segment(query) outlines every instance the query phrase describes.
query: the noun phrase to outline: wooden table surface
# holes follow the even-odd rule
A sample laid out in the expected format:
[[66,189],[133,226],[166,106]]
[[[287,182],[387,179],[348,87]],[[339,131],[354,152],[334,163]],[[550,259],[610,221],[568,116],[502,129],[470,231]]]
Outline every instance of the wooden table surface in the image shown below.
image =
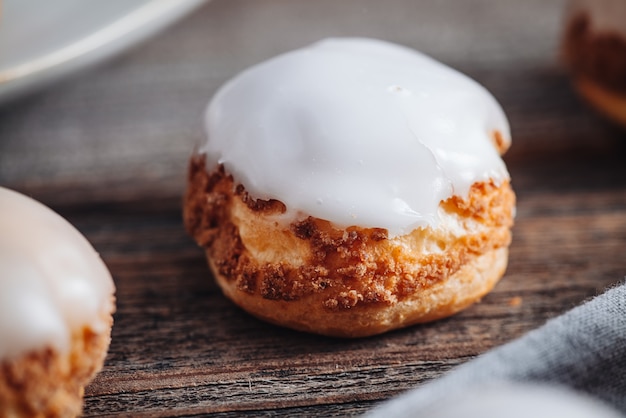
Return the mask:
[[[29,194],[52,207],[78,227],[101,254],[117,283],[117,308],[112,342],[104,369],[86,390],[85,415],[167,416],[216,415],[293,416],[347,416],[363,413],[381,401],[434,378],[477,355],[520,336],[624,278],[626,269],[626,133],[597,115],[573,91],[557,56],[564,1],[517,0],[369,1],[216,0],[157,37],[114,60],[0,108],[0,184]],[[474,77],[494,93],[510,118],[515,143],[506,157],[519,203],[508,271],[495,290],[480,303],[451,318],[378,336],[353,340],[332,339],[285,330],[253,319],[224,298],[210,276],[202,252],[183,231],[180,208],[187,160],[195,144],[203,140],[201,117],[205,104],[219,85],[243,68],[265,58],[324,37],[351,35],[378,37],[420,49]]]

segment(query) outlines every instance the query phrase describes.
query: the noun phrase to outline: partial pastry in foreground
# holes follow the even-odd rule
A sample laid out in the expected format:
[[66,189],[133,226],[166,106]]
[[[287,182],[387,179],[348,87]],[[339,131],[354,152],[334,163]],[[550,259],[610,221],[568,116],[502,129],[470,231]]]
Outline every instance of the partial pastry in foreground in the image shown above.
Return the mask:
[[82,235],[62,217],[38,202],[16,192],[0,187],[0,417],[66,417],[79,415],[82,409],[84,387],[102,367],[109,346],[114,307],[114,284],[106,267],[94,249]]
[[184,209],[185,228],[205,250],[212,272],[225,294],[243,309],[266,321],[304,331],[340,337],[360,337],[449,316],[479,300],[491,290],[506,270],[515,202],[507,170],[500,156],[510,145],[509,123],[497,102],[482,86],[458,72],[411,49],[374,39],[329,39],[277,57],[246,70],[224,85],[215,95],[206,112],[207,141],[191,159]]
[[626,127],[626,2],[622,0],[571,0],[566,16],[566,27],[563,42],[564,55],[576,88],[590,103],[607,116]]

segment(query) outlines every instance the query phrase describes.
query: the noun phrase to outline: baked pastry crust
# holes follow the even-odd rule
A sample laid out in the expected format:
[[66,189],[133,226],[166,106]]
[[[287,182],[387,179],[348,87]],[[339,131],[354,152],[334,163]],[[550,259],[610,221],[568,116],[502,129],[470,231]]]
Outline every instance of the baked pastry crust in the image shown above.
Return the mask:
[[623,126],[626,126],[626,94],[618,94],[601,86],[597,83],[583,76],[580,76],[574,79],[574,83],[578,91],[597,109],[610,118]]
[[623,35],[610,31],[598,31],[594,29],[592,20],[587,12],[581,11],[571,17],[566,28],[563,44],[563,49],[565,60],[573,76],[575,87],[591,104],[607,116],[626,127],[626,39]]
[[80,415],[83,402],[84,388],[102,368],[109,345],[113,317],[109,312],[101,317],[108,325],[105,331],[97,333],[88,327],[73,331],[70,349],[67,353],[61,353],[49,347],[31,351],[15,358],[0,361],[0,417],[68,417]]
[[279,217],[286,209],[281,201],[253,199],[221,166],[212,172],[207,171],[203,154],[191,158],[184,208],[184,219],[187,230],[205,250],[212,272],[225,294],[243,309],[264,320],[299,330],[340,337],[358,337],[376,334],[419,322],[424,322],[448,316],[477,301],[493,287],[503,274],[507,264],[515,197],[508,181],[498,185],[491,182],[473,184],[467,201],[454,196],[440,205],[441,228],[419,228],[406,235],[389,238],[386,229],[352,227],[338,228],[326,221],[308,216],[288,224]]
[[605,89],[626,96],[626,38],[619,34],[609,30],[599,31],[594,29],[591,17],[587,12],[581,11],[571,17],[566,28],[563,43],[563,50],[566,62],[576,77],[583,77],[594,81]]

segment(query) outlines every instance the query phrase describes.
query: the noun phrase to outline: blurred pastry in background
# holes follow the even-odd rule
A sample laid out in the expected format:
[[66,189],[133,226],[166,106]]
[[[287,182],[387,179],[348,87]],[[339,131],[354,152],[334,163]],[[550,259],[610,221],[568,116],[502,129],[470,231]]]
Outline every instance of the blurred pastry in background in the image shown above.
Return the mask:
[[588,101],[605,115],[626,127],[626,0],[571,0],[566,14],[566,26],[563,42],[564,56],[577,89]]
[[109,345],[115,305],[114,296],[115,287],[108,270],[99,256],[83,235],[59,215],[33,199],[13,191],[0,187],[0,417],[69,417],[79,415],[82,409],[84,387],[102,367]]

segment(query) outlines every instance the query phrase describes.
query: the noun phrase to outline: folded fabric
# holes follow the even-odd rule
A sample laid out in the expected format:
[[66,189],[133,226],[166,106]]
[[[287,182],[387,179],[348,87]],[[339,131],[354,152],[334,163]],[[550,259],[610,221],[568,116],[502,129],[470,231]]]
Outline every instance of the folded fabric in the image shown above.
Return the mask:
[[[509,399],[509,412],[519,407],[518,411],[530,408],[533,404],[540,405],[542,399],[527,397],[532,391],[536,396],[547,391],[555,393],[550,399],[562,400],[562,408],[585,403],[596,409],[593,417],[612,417],[626,415],[626,284],[622,284],[550,321],[541,327],[518,339],[484,354],[453,370],[444,376],[380,405],[369,413],[368,417],[455,416],[435,413],[449,409],[454,398],[467,407],[462,411],[469,411],[473,402],[478,402],[482,399]],[[521,416],[541,416],[532,412]],[[502,416],[502,409],[498,414],[481,416]],[[515,393],[521,394],[516,401]]]

